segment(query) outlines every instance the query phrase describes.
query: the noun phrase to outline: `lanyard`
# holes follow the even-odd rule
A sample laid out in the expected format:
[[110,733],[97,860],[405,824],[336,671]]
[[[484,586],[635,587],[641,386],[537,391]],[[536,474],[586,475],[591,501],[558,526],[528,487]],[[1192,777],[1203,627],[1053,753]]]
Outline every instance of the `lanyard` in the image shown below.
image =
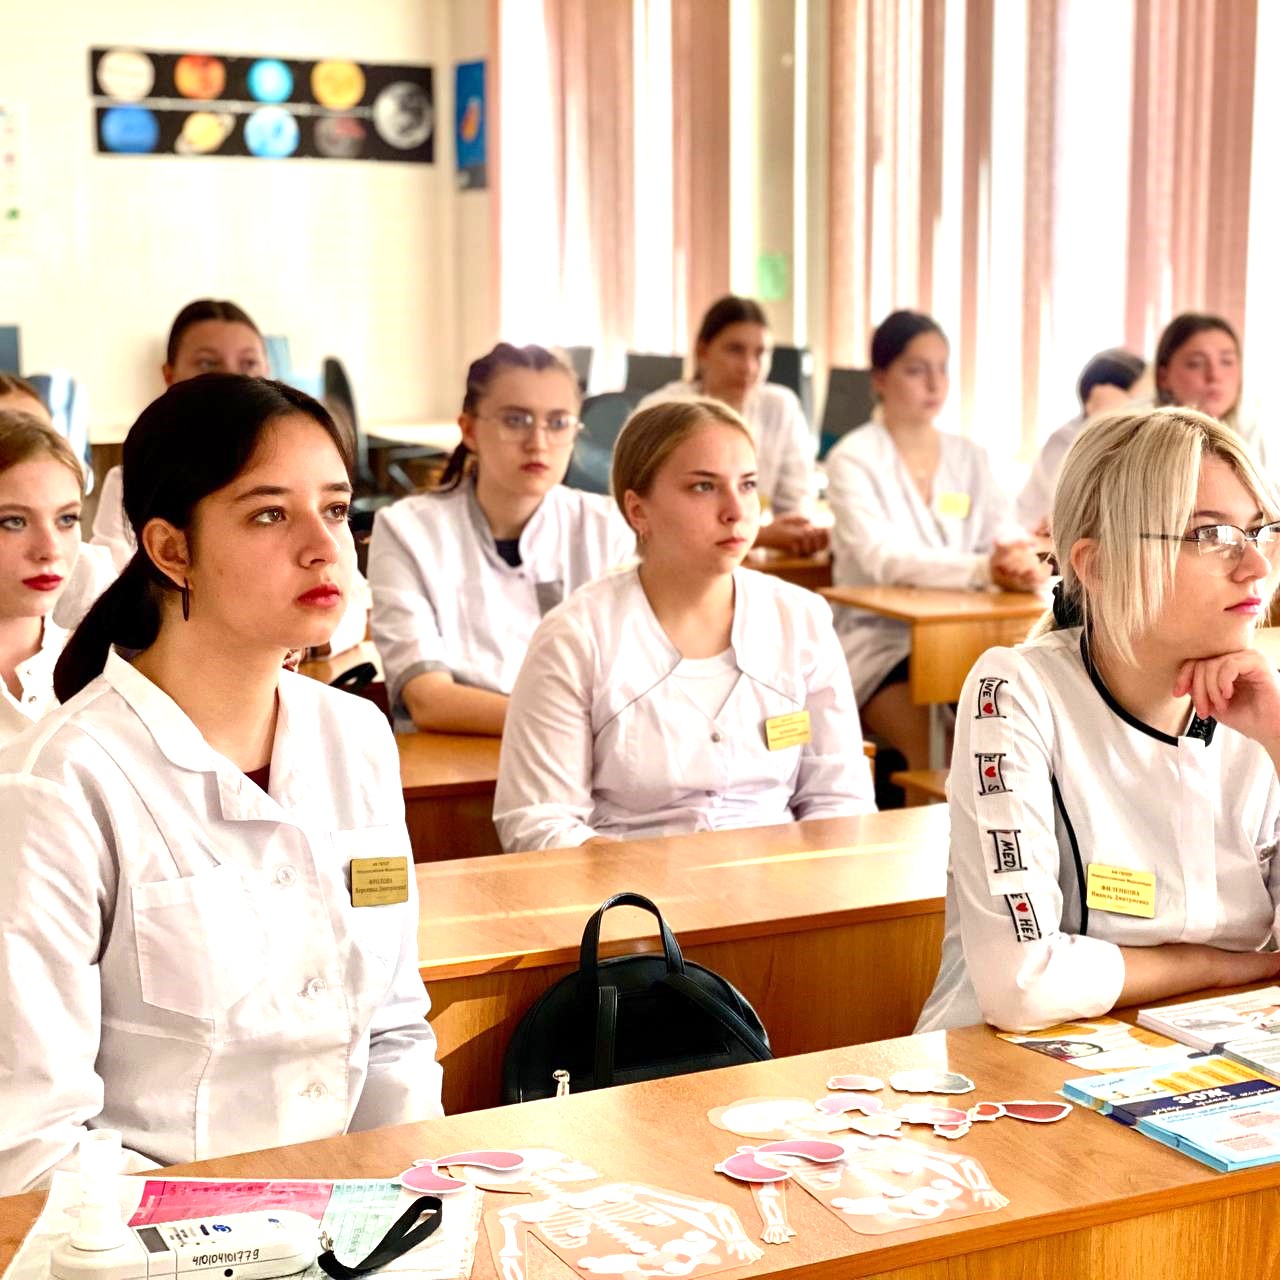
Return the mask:
[[[434,1233],[442,1223],[442,1201],[438,1196],[425,1195],[416,1199],[389,1229],[384,1237],[360,1263],[349,1265],[339,1262],[330,1247],[318,1256],[317,1262],[321,1269],[334,1280],[351,1280],[382,1267],[415,1247]],[[417,1221],[421,1215],[427,1215],[422,1222]]]

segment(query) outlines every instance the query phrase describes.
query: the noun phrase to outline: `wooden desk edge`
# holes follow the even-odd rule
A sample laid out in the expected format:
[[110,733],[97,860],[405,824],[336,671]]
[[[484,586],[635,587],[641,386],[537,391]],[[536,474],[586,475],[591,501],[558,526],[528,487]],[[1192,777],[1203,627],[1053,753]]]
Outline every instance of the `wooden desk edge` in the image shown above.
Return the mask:
[[[833,604],[854,608],[919,627],[945,623],[966,623],[1026,619],[1033,621],[1044,614],[1048,606],[1040,597],[1028,594],[1027,605],[1003,604],[980,616],[975,616],[973,610],[957,606],[955,611],[940,612],[924,617],[911,611],[880,606],[874,608],[863,603],[855,603],[843,597],[848,592],[860,589],[834,586],[819,588],[817,592]],[[980,598],[983,593],[975,590],[972,595]]]
[[[927,915],[943,914],[945,897],[936,896],[904,901],[882,902],[815,915],[810,914],[774,919],[679,930],[679,939],[682,949],[719,943],[810,933],[821,930]],[[580,944],[576,943],[538,949],[515,956],[478,956],[419,964],[420,974],[425,983],[508,972],[549,968],[579,962]],[[600,952],[603,957],[661,951],[660,939],[643,933],[634,937],[609,940],[600,944]]]

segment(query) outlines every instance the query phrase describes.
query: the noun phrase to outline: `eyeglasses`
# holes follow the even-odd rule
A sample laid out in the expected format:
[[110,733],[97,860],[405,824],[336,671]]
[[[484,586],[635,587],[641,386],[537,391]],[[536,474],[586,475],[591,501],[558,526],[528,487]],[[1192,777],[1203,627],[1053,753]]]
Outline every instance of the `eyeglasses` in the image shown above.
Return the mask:
[[1259,527],[1250,532],[1228,524],[1206,525],[1182,535],[1148,533],[1141,535],[1145,539],[1182,542],[1194,545],[1201,556],[1206,556],[1225,573],[1233,572],[1242,560],[1247,543],[1252,542],[1257,550],[1273,565],[1280,561],[1280,521]]
[[531,411],[512,409],[497,415],[475,414],[476,418],[498,423],[500,436],[509,441],[516,442],[528,439],[539,424],[543,426],[551,443],[558,445],[569,443],[582,431],[583,423],[574,415],[556,413],[541,419]]

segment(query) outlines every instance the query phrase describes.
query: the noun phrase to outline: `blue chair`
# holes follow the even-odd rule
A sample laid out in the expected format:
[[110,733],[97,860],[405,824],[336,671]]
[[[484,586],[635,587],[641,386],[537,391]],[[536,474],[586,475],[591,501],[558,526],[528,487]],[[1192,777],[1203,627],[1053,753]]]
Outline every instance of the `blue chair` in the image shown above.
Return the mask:
[[15,374],[20,374],[21,369],[20,350],[20,336],[19,327],[15,325],[0,325],[0,372]]
[[580,413],[584,428],[575,445],[572,459],[565,480],[565,485],[589,492],[608,494],[613,446],[622,427],[633,411],[636,398],[625,392],[610,392],[590,397],[584,401]]
[[862,425],[870,419],[874,403],[870,369],[830,368],[821,428],[819,457],[824,458],[837,441],[850,430]]
[[89,441],[87,396],[82,392],[74,377],[67,370],[55,369],[49,373],[27,375],[27,379],[40,395],[50,413],[55,429],[67,439],[76,455],[84,461],[89,484],[92,487],[93,470],[91,446]]

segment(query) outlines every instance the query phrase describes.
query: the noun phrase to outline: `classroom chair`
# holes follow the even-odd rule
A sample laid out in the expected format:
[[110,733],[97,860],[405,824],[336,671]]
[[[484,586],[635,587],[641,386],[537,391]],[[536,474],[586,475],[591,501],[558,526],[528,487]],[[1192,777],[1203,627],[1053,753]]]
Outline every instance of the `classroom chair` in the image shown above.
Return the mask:
[[799,399],[807,422],[813,431],[815,422],[813,388],[813,356],[809,347],[783,346],[775,346],[767,381],[790,388]]
[[630,394],[636,402],[645,395],[681,378],[683,371],[684,360],[682,356],[628,351],[624,392]]
[[577,378],[581,395],[586,396],[589,383],[594,353],[594,348],[589,346],[568,346],[563,349]]
[[20,333],[18,325],[0,325],[0,372],[19,375],[21,370],[20,349]]
[[55,369],[48,373],[27,375],[27,379],[36,390],[50,412],[55,429],[69,442],[73,451],[85,464],[88,492],[92,491],[93,479],[92,451],[89,438],[87,396],[83,393],[74,377],[67,370]]
[[323,376],[309,375],[296,370],[293,365],[289,337],[282,335],[268,335],[263,338],[268,358],[268,363],[272,378],[283,382],[319,399],[323,398]]
[[622,427],[634,408],[635,398],[624,392],[609,392],[587,398],[583,403],[580,414],[584,429],[575,444],[573,455],[565,480],[566,485],[589,492],[608,494],[613,445]]
[[819,455],[824,459],[832,446],[848,431],[865,423],[870,419],[874,401],[870,370],[832,367],[829,372],[827,391],[821,425]]

